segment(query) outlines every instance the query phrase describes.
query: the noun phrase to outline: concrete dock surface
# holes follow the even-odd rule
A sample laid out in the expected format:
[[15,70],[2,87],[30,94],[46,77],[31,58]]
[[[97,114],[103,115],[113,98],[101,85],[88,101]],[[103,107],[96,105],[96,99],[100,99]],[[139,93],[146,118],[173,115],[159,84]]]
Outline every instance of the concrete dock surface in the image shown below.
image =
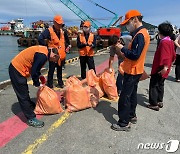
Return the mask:
[[[176,140],[180,141],[180,83],[175,82],[174,75],[175,77],[175,68],[172,66],[172,70],[168,78],[165,82],[164,107],[158,111],[154,111],[147,108],[148,99],[149,79],[142,81],[140,81],[138,89],[138,95],[137,116],[138,120],[137,124],[131,124],[131,132],[118,132],[111,129],[110,126],[118,121],[117,108],[117,101],[111,101],[106,98],[102,98],[96,108],[92,108],[77,112],[71,113],[64,113],[53,115],[46,115],[38,116],[41,120],[45,122],[45,126],[42,128],[35,128],[27,126],[23,121],[25,120],[20,108],[17,98],[11,85],[9,85],[2,89],[0,89],[0,154],[17,154],[21,153],[50,154],[140,154],[138,153],[147,154],[157,153],[160,154],[164,154],[172,148],[170,144]],[[108,61],[109,55],[108,51],[103,51],[95,54],[95,63],[98,69],[98,72],[103,71],[102,69],[108,66]],[[68,76],[75,75],[79,76],[80,70],[79,60],[67,64],[63,74],[63,79],[66,80]],[[156,42],[152,41],[149,48],[146,59],[145,68],[146,72],[150,73],[155,50],[156,50]],[[36,93],[38,89],[32,86],[32,82],[29,80],[29,89],[32,100],[36,101]],[[114,64],[115,71],[117,68],[117,60]],[[180,147],[175,153],[180,153]],[[55,90],[59,90],[56,87]]]

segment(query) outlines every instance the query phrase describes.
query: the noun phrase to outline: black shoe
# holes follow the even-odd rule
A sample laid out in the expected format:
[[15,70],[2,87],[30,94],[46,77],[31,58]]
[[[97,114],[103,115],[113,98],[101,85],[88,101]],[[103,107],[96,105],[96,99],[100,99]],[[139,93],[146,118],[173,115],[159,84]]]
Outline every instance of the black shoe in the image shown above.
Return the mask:
[[151,105],[147,105],[147,108],[149,108],[156,111],[159,111],[159,106],[157,105],[158,106]]
[[132,117],[134,118],[131,118],[130,122],[133,124],[136,124],[137,122],[137,117]]
[[163,107],[163,103],[162,102],[158,102],[157,105],[160,107],[158,108],[162,108]]
[[37,104],[30,104],[30,107],[33,111],[35,109],[36,105]]
[[47,84],[48,87],[52,89],[53,87],[53,85],[49,85]]
[[130,131],[131,128],[129,123],[127,126],[123,127],[119,126],[121,125],[116,124],[112,124],[111,126],[111,130],[112,129],[116,131],[126,131],[126,132]]
[[40,128],[44,126],[44,122],[43,121],[39,121],[37,118],[33,118],[28,120],[27,119],[27,124],[30,126],[38,128]]
[[176,82],[180,82],[180,79],[176,79]]
[[65,87],[64,83],[63,85],[57,85],[57,88],[64,88]]

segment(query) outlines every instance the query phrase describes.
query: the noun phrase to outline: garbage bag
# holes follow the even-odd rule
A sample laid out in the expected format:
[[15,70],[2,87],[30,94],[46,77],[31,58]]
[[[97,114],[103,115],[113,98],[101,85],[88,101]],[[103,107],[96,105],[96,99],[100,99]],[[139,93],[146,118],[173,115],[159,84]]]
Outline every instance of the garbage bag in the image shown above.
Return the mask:
[[114,100],[116,100],[118,97],[117,89],[116,84],[116,82],[114,70],[113,70],[111,74],[106,68],[105,70],[102,74],[101,76],[103,87],[103,88],[109,99]]
[[73,84],[68,87],[67,88],[65,93],[65,97],[67,110],[69,112],[77,111],[92,107],[92,106],[89,100],[89,96],[87,91],[86,88],[82,87],[82,85],[78,84]]
[[66,81],[66,85],[67,87],[73,84],[77,84],[82,85],[81,81],[75,76],[73,76],[69,77]]
[[86,77],[88,86],[94,87],[99,93],[99,98],[100,98],[105,95],[104,94],[102,83],[101,78],[96,75],[93,69],[92,69],[88,71],[87,70]]
[[86,86],[88,87],[85,87],[88,93],[89,102],[91,103],[92,107],[96,107],[98,105],[99,101],[99,91],[94,87]]
[[35,114],[55,114],[63,112],[63,110],[60,103],[59,99],[55,91],[52,89],[44,85],[45,86],[40,87],[37,93],[37,100],[35,110],[34,109]]

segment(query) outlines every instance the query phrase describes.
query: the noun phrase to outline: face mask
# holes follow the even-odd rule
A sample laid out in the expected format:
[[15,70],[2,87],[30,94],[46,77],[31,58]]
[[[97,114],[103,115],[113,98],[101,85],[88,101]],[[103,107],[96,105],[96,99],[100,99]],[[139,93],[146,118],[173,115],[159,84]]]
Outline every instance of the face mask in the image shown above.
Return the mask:
[[85,32],[89,32],[90,28],[84,27],[83,28],[84,33]]
[[134,27],[132,22],[131,22],[127,24],[126,27],[129,32],[133,32],[135,29],[135,27]]

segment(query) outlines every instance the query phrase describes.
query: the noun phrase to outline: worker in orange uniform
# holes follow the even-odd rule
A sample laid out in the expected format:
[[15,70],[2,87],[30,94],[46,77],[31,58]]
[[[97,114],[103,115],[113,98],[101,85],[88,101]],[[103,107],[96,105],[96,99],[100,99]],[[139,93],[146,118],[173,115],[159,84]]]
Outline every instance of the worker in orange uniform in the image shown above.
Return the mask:
[[131,34],[132,36],[132,40],[130,43],[128,48],[126,48],[121,44],[120,43],[116,44],[116,50],[120,51],[124,54],[125,58],[123,62],[121,64],[122,68],[124,71],[124,77],[122,90],[120,96],[118,103],[118,112],[119,120],[117,124],[114,124],[110,127],[114,130],[119,131],[130,131],[130,123],[136,124],[137,120],[136,112],[137,100],[137,91],[139,80],[142,75],[144,71],[144,64],[147,51],[149,46],[150,40],[150,38],[147,29],[144,28],[142,22],[142,14],[137,10],[131,10],[126,13],[125,18],[125,20],[120,24],[123,26],[125,25],[127,29]]
[[49,67],[47,85],[48,87],[53,88],[53,77],[55,69],[56,67],[57,69],[57,75],[58,83],[58,87],[63,88],[64,86],[64,84],[62,78],[62,64],[65,59],[66,55],[66,51],[65,53],[66,48],[70,45],[70,43],[67,32],[63,30],[64,24],[64,22],[62,16],[58,15],[57,14],[54,18],[53,22],[53,26],[49,28],[42,32],[38,39],[39,44],[42,45],[46,45],[45,39],[47,39],[48,40],[47,45],[49,47],[53,47],[58,48],[58,50],[60,57],[61,62],[60,64],[52,62],[49,62]]
[[30,75],[31,76],[33,81],[33,85],[36,87],[40,87],[40,85],[39,78],[41,74],[40,71],[43,66],[47,60],[54,62],[58,62],[59,58],[58,50],[55,48],[48,48],[44,46],[32,46],[22,51],[14,58],[12,60],[9,66],[9,74],[11,81],[11,83],[17,96],[21,108],[24,114],[27,119],[27,124],[34,127],[42,127],[44,126],[44,122],[40,121],[37,119],[35,114],[33,111],[35,107],[35,103],[30,99],[28,86],[27,83],[27,79]]
[[94,58],[93,59],[94,53],[94,49],[96,46],[96,41],[95,37],[93,33],[91,33],[91,25],[90,21],[85,21],[83,24],[83,29],[82,27],[83,33],[79,33],[78,37],[77,38],[77,46],[79,49],[80,62],[81,70],[81,78],[84,79],[86,78],[86,64],[87,64],[89,69],[93,69],[96,73],[95,69]]

